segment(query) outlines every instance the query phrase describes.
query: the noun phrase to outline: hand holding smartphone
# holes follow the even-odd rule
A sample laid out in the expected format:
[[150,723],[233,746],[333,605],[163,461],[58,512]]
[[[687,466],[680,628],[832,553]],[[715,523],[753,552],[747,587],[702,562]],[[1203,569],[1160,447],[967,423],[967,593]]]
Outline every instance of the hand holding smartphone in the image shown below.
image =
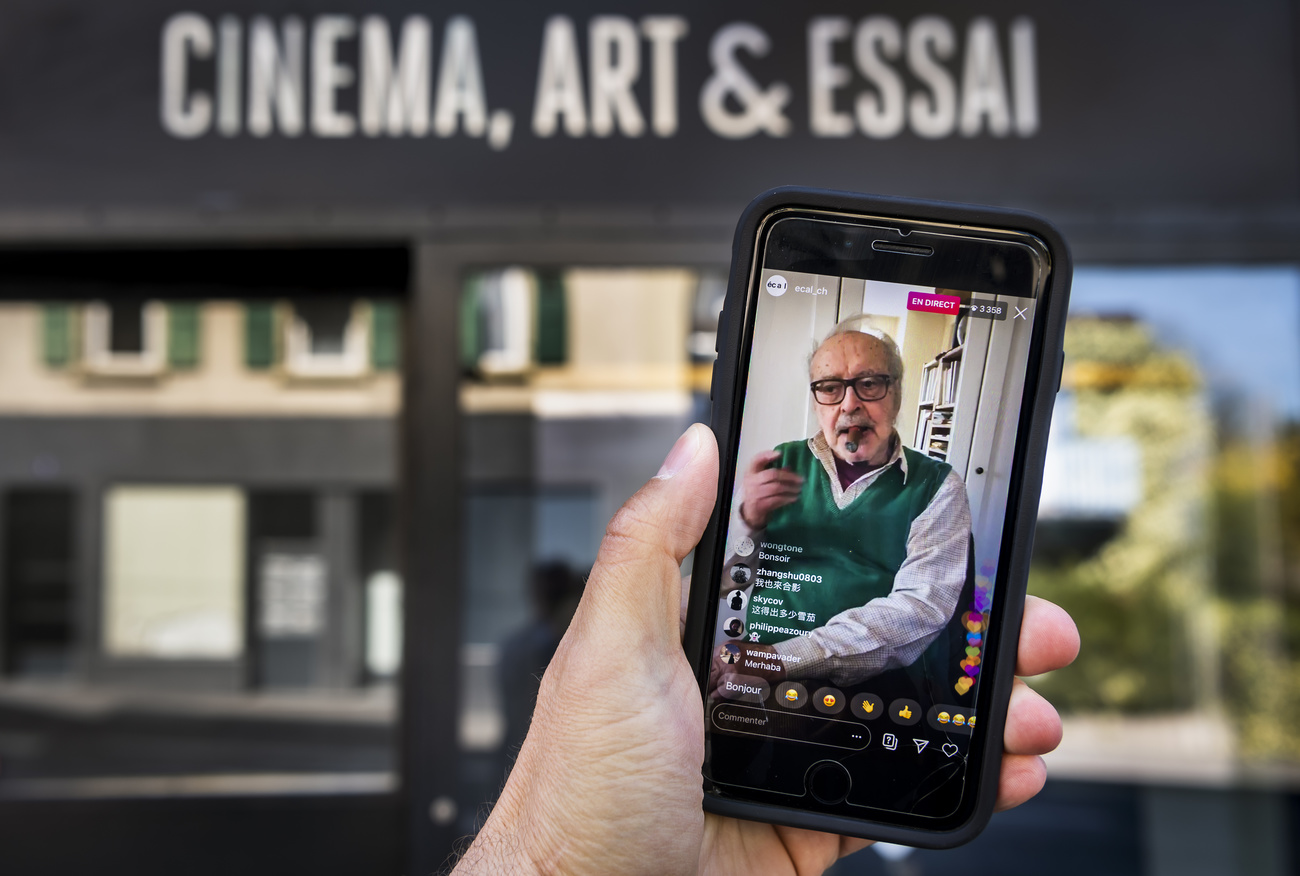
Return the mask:
[[705,808],[718,813],[935,848],[965,842],[981,829],[992,809],[1050,409],[1059,380],[1061,343],[1070,273],[1068,250],[1055,230],[1041,219],[1016,212],[781,188],[757,198],[740,221],[715,370],[713,427],[723,456],[718,508],[698,550],[685,640],[706,700]]

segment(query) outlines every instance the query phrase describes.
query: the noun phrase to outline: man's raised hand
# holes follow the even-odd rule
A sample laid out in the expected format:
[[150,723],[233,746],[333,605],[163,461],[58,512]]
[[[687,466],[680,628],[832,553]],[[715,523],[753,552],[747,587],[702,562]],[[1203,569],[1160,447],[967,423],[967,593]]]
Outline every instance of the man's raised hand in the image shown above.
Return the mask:
[[767,450],[754,455],[742,479],[742,499],[740,511],[742,520],[752,529],[760,529],[766,526],[773,512],[798,500],[804,481],[801,476],[792,471],[773,466],[781,454],[775,450]]

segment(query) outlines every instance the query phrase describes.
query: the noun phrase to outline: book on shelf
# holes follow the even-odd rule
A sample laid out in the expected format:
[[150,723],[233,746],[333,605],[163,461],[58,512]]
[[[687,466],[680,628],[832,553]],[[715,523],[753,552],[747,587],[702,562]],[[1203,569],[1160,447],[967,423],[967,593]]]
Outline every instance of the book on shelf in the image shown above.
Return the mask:
[[930,363],[923,367],[920,395],[920,404],[933,403],[937,400],[937,393],[939,382],[939,369],[936,363]]
[[950,404],[955,402],[958,379],[960,371],[960,363],[956,361],[944,363],[942,374],[942,384],[940,398],[940,404]]
[[918,419],[914,438],[913,447],[917,448],[921,448],[925,446],[932,420],[932,411],[928,410],[922,410]]

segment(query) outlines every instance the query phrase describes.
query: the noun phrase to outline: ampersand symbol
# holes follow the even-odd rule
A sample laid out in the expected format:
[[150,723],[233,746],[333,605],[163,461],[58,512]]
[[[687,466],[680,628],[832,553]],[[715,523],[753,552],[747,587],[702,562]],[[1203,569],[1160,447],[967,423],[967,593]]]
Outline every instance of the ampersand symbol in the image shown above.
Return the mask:
[[[705,122],[718,135],[734,139],[749,137],[761,131],[776,137],[787,136],[792,125],[782,110],[791,97],[790,87],[783,83],[775,83],[765,91],[741,65],[736,50],[744,48],[757,57],[764,57],[770,49],[770,39],[763,30],[750,23],[733,23],[719,30],[710,44],[710,58],[715,71],[700,94],[700,109]],[[743,108],[740,112],[731,112],[725,104],[729,95]]]

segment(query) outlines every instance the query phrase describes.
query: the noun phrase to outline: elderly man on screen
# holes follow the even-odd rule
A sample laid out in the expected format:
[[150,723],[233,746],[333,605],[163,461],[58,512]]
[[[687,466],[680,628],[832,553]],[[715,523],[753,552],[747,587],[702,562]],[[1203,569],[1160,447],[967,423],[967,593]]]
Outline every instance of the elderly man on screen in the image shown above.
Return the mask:
[[901,404],[902,359],[896,343],[884,333],[863,326],[861,317],[841,321],[813,354],[809,366],[819,431],[811,439],[788,442],[753,457],[741,483],[738,519],[732,523],[732,545],[749,536],[758,549],[755,557],[730,556],[724,583],[734,562],[756,563],[760,580],[751,597],[743,664],[726,670],[771,678],[817,678],[848,685],[914,662],[952,617],[967,577],[971,519],[964,483],[949,465],[903,446],[895,427]]

